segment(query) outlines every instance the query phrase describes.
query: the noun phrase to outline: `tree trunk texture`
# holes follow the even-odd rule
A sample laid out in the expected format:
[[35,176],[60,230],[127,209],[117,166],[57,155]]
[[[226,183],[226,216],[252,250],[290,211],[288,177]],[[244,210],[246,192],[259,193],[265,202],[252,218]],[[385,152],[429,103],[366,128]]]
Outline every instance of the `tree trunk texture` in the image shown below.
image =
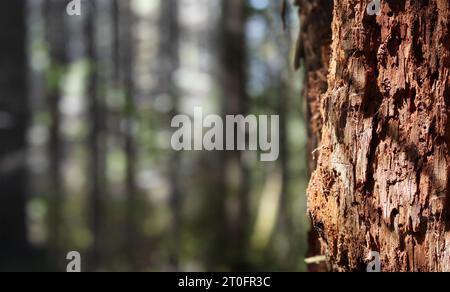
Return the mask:
[[381,15],[370,16],[367,12],[368,1],[354,0],[341,0],[334,3],[333,35],[328,80],[328,91],[317,101],[319,95],[314,93],[313,103],[309,102],[314,114],[320,114],[317,120],[323,122],[318,164],[309,187],[309,210],[321,239],[322,247],[334,269],[338,271],[360,271],[366,269],[367,257],[371,251],[380,252],[383,271],[450,271],[450,214],[449,171],[450,121],[449,117],[450,95],[450,2],[441,0],[414,1],[410,0],[381,0]]
[[[307,104],[306,111],[308,123],[308,150],[309,160],[308,168],[310,175],[316,168],[317,164],[317,149],[321,139],[323,121],[320,112],[321,99],[328,89],[327,76],[330,59],[330,49],[332,38],[332,33],[331,26],[333,10],[333,0],[300,0],[297,4],[300,9],[300,23],[301,29],[297,48],[296,67],[300,65],[300,61],[303,61],[305,70],[305,96]],[[313,228],[308,235],[309,250],[307,256],[314,257],[321,254],[321,249],[317,233]],[[322,264],[313,264],[308,266],[308,270],[312,272],[325,271],[326,267]]]

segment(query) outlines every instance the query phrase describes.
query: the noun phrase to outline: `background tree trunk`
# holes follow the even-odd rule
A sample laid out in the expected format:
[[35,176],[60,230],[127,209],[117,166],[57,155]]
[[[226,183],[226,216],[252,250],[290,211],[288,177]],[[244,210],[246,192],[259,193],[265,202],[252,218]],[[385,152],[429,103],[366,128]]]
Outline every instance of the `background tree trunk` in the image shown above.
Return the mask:
[[88,169],[90,176],[90,198],[91,202],[90,217],[90,223],[93,240],[90,257],[90,265],[94,270],[100,267],[104,259],[104,235],[105,207],[104,205],[106,193],[105,186],[106,172],[105,133],[105,110],[103,96],[99,93],[99,89],[101,80],[99,64],[100,54],[98,48],[98,43],[96,27],[97,21],[99,14],[99,2],[93,1],[90,7],[86,22],[87,54],[90,60],[90,72],[88,89],[89,119],[90,126],[88,138],[89,154],[90,161]]
[[381,16],[370,16],[367,12],[367,1],[344,0],[335,2],[334,9],[332,55],[328,79],[328,91],[321,102],[322,139],[319,151],[320,157],[309,188],[309,208],[324,249],[335,269],[342,271],[366,270],[366,258],[372,250],[381,253],[382,271],[450,271],[449,158],[450,128],[448,113],[450,102],[450,3],[446,1],[383,0]]
[[[160,35],[161,37],[159,50],[159,67],[160,73],[159,86],[162,94],[167,94],[170,98],[173,105],[172,109],[169,115],[170,119],[178,114],[177,109],[179,100],[180,90],[177,83],[176,76],[177,72],[180,68],[180,45],[181,37],[180,32],[181,26],[179,22],[179,18],[180,4],[178,0],[162,0],[160,8]],[[172,241],[170,248],[170,269],[176,271],[180,269],[180,255],[181,249],[180,240],[182,223],[180,215],[182,211],[182,198],[183,192],[181,188],[181,173],[180,168],[181,160],[181,156],[178,152],[171,155],[169,163],[169,178],[171,187],[170,194],[171,223],[170,230]],[[166,124],[171,124],[168,120]]]
[[48,149],[50,181],[51,186],[49,212],[49,240],[51,247],[51,253],[56,258],[61,257],[63,240],[62,235],[63,231],[61,227],[63,224],[63,205],[64,181],[62,173],[62,162],[63,146],[61,132],[62,117],[60,112],[60,108],[62,97],[61,83],[68,65],[68,59],[66,51],[67,37],[66,39],[67,32],[65,19],[66,7],[67,3],[53,0],[48,0],[45,2],[46,24],[46,36],[49,47],[49,52],[52,63],[47,74],[47,101],[50,117],[50,123]]
[[122,47],[119,40],[118,49],[124,51],[116,56],[120,64],[118,69],[120,78],[126,98],[124,113],[125,122],[124,145],[124,149],[126,156],[126,167],[125,182],[127,198],[127,215],[126,215],[128,239],[127,241],[129,261],[133,268],[139,268],[139,256],[141,236],[139,228],[139,218],[138,214],[139,194],[136,182],[136,173],[138,168],[137,155],[138,151],[136,143],[135,128],[137,120],[136,116],[135,83],[134,67],[135,63],[135,52],[134,17],[130,2],[120,2],[116,0],[115,4],[119,12],[116,19],[116,28],[122,41]]
[[28,111],[26,69],[27,65],[25,36],[26,32],[25,20],[26,12],[26,4],[24,0],[10,2],[7,9],[0,9],[0,24],[3,28],[0,33],[0,43],[2,44],[0,52],[0,66],[1,70],[0,79],[0,188],[0,270],[14,271],[25,266],[30,248],[27,240],[26,215],[27,172],[26,167],[26,153],[27,149],[26,134],[28,126]]
[[[246,11],[247,7],[245,1],[237,0],[222,0],[221,36],[222,44],[220,68],[222,68],[220,77],[221,85],[223,92],[223,100],[224,116],[229,115],[241,115],[246,116],[249,111],[249,100],[246,91],[246,84],[247,80],[246,71],[246,46],[245,33]],[[248,247],[249,209],[249,202],[250,180],[248,165],[243,159],[242,152],[236,151],[229,151],[223,153],[224,188],[226,195],[228,230],[230,235],[229,246],[231,253],[229,260],[232,268],[239,271],[248,269],[245,255]]]

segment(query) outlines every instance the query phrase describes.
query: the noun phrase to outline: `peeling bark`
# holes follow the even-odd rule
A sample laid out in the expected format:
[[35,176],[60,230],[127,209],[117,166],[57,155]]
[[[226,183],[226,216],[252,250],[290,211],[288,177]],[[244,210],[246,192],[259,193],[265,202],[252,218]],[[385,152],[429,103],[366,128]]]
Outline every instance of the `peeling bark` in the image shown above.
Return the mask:
[[[439,0],[418,1],[408,0],[383,0],[381,16],[369,16],[366,10],[368,1],[356,0],[341,0],[334,3],[333,39],[328,77],[328,90],[320,101],[320,119],[323,123],[318,164],[309,186],[309,210],[321,239],[322,247],[336,271],[364,271],[370,251],[380,251],[383,271],[450,271],[450,214],[449,171],[450,121],[449,117],[450,95],[450,2]],[[316,104],[308,98],[313,113],[318,114]]]

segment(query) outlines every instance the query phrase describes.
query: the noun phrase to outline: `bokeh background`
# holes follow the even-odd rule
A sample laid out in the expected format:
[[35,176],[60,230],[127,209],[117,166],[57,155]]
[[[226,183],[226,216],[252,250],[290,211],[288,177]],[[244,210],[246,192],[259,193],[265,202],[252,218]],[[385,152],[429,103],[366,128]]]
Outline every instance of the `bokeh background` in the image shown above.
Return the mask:
[[[0,88],[0,190],[0,270],[65,271],[67,253],[74,250],[82,253],[82,271],[304,271],[309,223],[306,213],[305,191],[308,179],[306,146],[307,139],[302,96],[302,72],[293,72],[292,55],[299,29],[295,10],[291,7],[285,31],[280,14],[282,0],[82,0],[82,16],[67,16],[65,0],[15,0],[2,9]],[[170,119],[178,113],[192,115],[195,106],[202,106],[205,112],[219,114],[277,114],[281,116],[280,135],[281,150],[278,162],[261,163],[256,152],[174,152],[170,146]]]

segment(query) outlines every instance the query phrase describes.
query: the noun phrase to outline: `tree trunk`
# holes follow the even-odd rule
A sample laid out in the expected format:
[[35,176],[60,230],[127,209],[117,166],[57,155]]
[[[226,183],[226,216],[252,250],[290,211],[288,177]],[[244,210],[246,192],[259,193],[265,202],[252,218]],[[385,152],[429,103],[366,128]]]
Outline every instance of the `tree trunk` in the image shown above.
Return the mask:
[[134,73],[134,66],[135,62],[134,53],[135,48],[134,23],[134,17],[130,1],[125,1],[115,0],[113,3],[114,7],[113,14],[114,19],[115,43],[114,48],[116,91],[120,88],[124,91],[125,97],[125,103],[123,113],[125,124],[123,132],[124,151],[126,156],[125,177],[126,203],[126,230],[127,238],[126,242],[127,250],[127,254],[130,265],[133,270],[139,270],[139,254],[140,248],[139,244],[140,240],[138,207],[139,203],[138,196],[138,189],[136,183],[137,159],[137,148],[135,134],[136,112]]
[[87,18],[86,26],[87,48],[87,54],[91,63],[88,90],[89,118],[90,128],[88,138],[89,154],[90,162],[88,166],[88,172],[90,175],[90,181],[89,192],[91,205],[90,214],[90,223],[93,240],[90,257],[90,266],[94,269],[99,268],[104,259],[104,230],[105,210],[104,206],[105,198],[105,178],[106,174],[105,149],[105,116],[104,103],[99,91],[100,80],[99,65],[99,55],[96,28],[98,15],[100,10],[98,1],[92,1]]
[[49,174],[51,187],[50,192],[49,219],[49,240],[52,254],[55,258],[61,256],[62,234],[61,226],[63,222],[63,180],[61,160],[63,147],[62,143],[61,132],[62,117],[59,109],[62,97],[61,82],[65,70],[67,65],[66,38],[65,8],[67,4],[58,0],[48,0],[45,2],[46,22],[46,36],[49,47],[50,58],[52,63],[47,74],[49,80],[47,82],[47,102],[50,118],[48,151],[49,163]]
[[[330,47],[332,39],[332,32],[331,27],[333,8],[333,0],[300,0],[297,4],[301,10],[299,15],[301,30],[297,46],[296,67],[303,59],[305,72],[305,96],[307,104],[308,136],[308,167],[310,175],[316,168],[317,159],[316,150],[320,144],[321,138],[323,121],[320,112],[320,107],[321,101],[328,88],[327,76],[330,59]],[[313,228],[309,233],[308,237],[309,249],[307,256],[312,257],[321,255],[321,249],[317,233]],[[326,267],[323,265],[311,264],[307,269],[312,272],[325,271]]]
[[[220,57],[221,79],[220,80],[224,99],[223,101],[224,115],[240,115],[247,116],[250,104],[246,91],[246,44],[245,37],[246,5],[245,1],[237,0],[222,0],[221,34],[222,46]],[[228,151],[223,153],[224,187],[226,198],[228,226],[228,231],[230,235],[229,243],[228,247],[231,253],[229,260],[230,267],[234,270],[239,271],[249,269],[245,256],[248,247],[249,209],[250,176],[248,167],[242,156],[242,152],[236,151]]]
[[27,186],[26,153],[27,149],[26,134],[28,126],[28,115],[26,69],[26,28],[25,24],[26,4],[24,0],[19,0],[8,3],[8,9],[0,9],[0,26],[5,29],[0,30],[0,43],[2,44],[0,52],[0,65],[1,71],[0,80],[0,196],[0,270],[10,271],[26,267],[26,258],[30,256],[27,238],[26,217],[26,198]]
[[381,15],[369,15],[367,11],[368,1],[343,0],[335,2],[334,8],[332,52],[328,78],[328,90],[321,100],[320,115],[323,122],[321,143],[318,149],[320,156],[309,187],[309,207],[316,229],[319,233],[323,248],[336,271],[365,271],[370,252],[380,252],[383,271],[450,271],[449,161],[450,125],[448,115],[450,103],[450,3],[446,1],[381,0]]
[[[161,0],[160,13],[160,35],[159,68],[160,72],[159,89],[161,93],[169,96],[173,105],[172,109],[169,115],[170,119],[178,114],[177,110],[180,92],[176,78],[176,74],[180,67],[180,41],[181,36],[180,31],[180,0]],[[182,210],[181,168],[180,170],[181,160],[181,154],[177,152],[172,154],[169,160],[168,171],[171,188],[170,192],[171,226],[170,225],[171,240],[172,244],[169,248],[170,257],[169,262],[171,270],[176,271],[180,269],[180,256],[181,248],[180,241],[182,222],[181,214]]]

